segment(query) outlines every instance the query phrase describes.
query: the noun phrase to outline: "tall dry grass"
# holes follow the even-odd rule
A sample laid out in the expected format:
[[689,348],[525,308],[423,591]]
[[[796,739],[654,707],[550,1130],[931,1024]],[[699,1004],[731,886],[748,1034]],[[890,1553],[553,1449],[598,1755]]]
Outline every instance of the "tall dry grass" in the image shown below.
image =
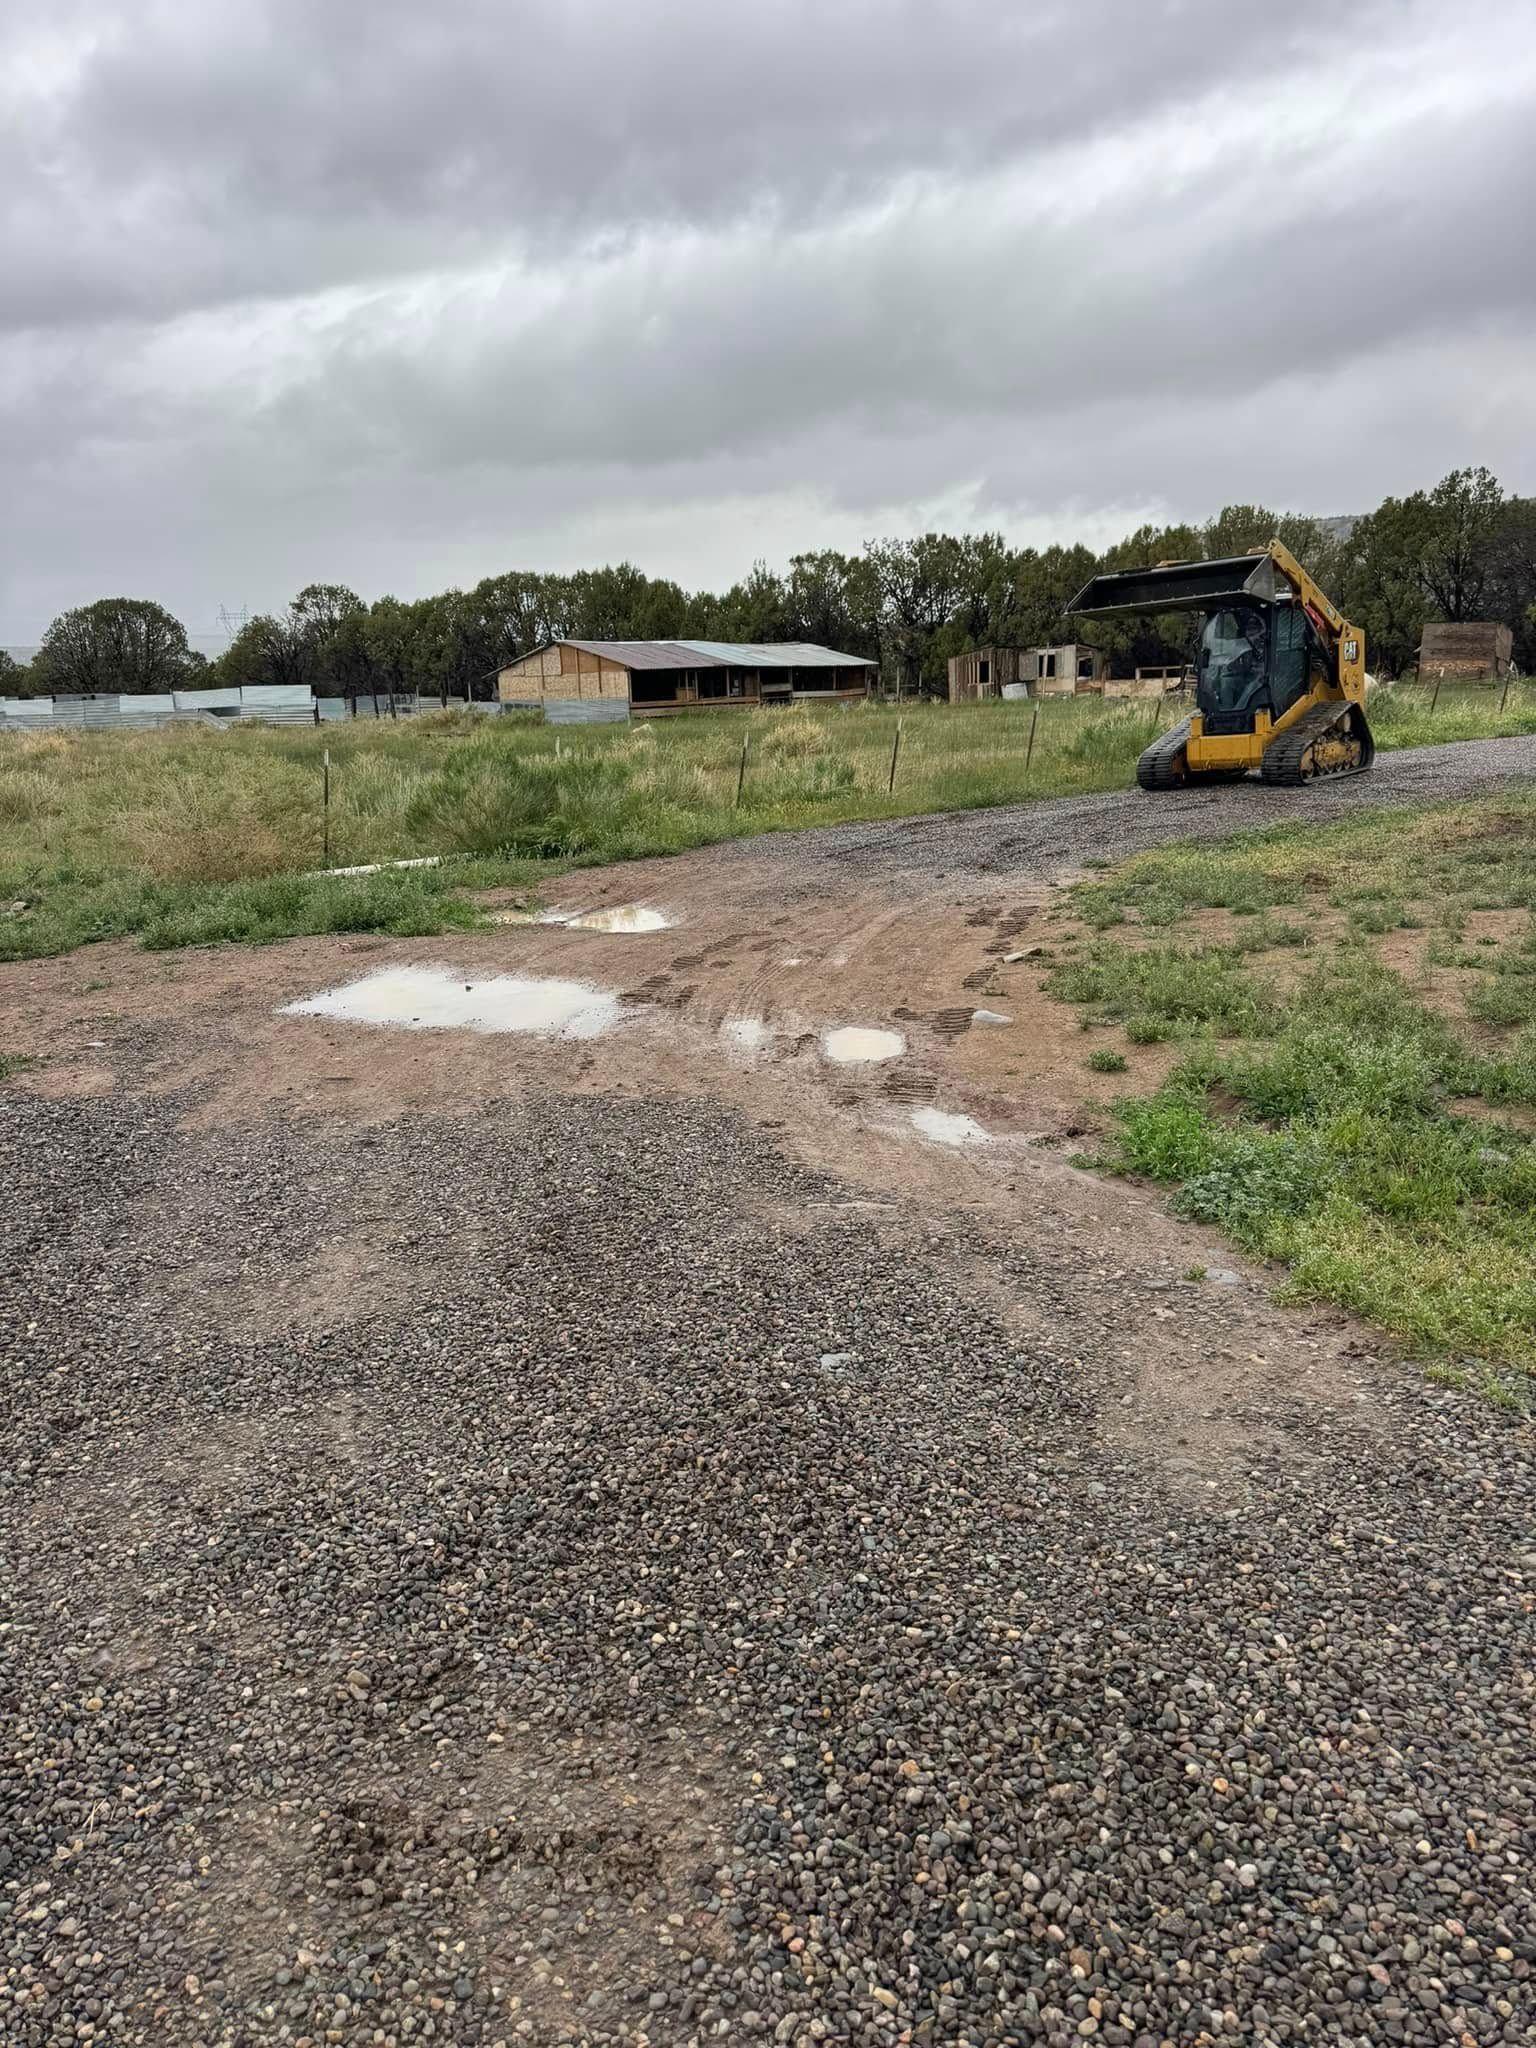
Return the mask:
[[317,856],[307,833],[298,842],[248,789],[220,790],[182,778],[170,778],[141,806],[120,816],[114,836],[129,866],[151,880],[176,884],[216,884],[274,875],[293,868],[296,855],[311,862]]
[[[875,819],[1129,786],[1136,756],[1160,723],[1157,710],[1085,698],[957,707],[909,704],[705,712],[616,728],[552,728],[532,719],[433,714],[411,720],[313,729],[244,727],[219,733],[185,726],[139,733],[0,734],[0,897],[40,898],[25,927],[0,927],[0,956],[44,952],[164,918],[163,893],[267,888],[234,922],[175,913],[174,930],[271,935],[291,916],[305,929],[328,929],[308,891],[277,886],[323,864],[322,761],[331,756],[330,864],[339,866],[437,854],[473,861],[475,881],[497,880],[496,862],[526,882],[530,863],[565,864],[663,854],[735,835],[850,819]],[[1422,697],[1373,706],[1382,745],[1536,730],[1536,693],[1517,688],[1501,713],[1494,693],[1445,689],[1434,715]],[[431,892],[389,912],[397,921],[445,915]],[[901,732],[895,789],[888,787],[897,726]],[[738,800],[743,740],[747,743],[747,774]]]
[[56,804],[56,788],[49,777],[33,768],[6,765],[0,761],[0,826],[33,823],[51,814]]

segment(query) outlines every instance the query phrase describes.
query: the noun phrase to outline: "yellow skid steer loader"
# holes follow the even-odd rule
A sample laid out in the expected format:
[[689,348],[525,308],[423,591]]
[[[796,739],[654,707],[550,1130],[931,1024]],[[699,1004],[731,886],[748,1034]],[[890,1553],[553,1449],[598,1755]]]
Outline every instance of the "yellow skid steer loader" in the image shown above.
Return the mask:
[[1136,778],[1145,791],[1240,779],[1257,767],[1264,782],[1290,786],[1362,772],[1372,764],[1374,745],[1365,714],[1364,633],[1346,621],[1294,556],[1277,540],[1264,549],[1235,558],[1196,563],[1180,562],[1095,576],[1070,604],[1072,616],[1105,617],[1192,611],[1202,614],[1195,673],[1195,707],[1190,717],[1152,743],[1139,758]]

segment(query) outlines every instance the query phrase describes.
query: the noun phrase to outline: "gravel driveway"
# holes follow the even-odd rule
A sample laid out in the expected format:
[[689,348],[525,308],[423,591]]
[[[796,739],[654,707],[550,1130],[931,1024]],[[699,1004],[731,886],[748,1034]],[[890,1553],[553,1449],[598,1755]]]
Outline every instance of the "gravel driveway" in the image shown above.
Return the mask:
[[[355,1118],[313,1106],[213,1117],[165,1085],[49,1099],[17,1079],[0,1090],[0,2043],[250,2048],[252,2044],[891,2044],[1529,2043],[1536,2020],[1534,1649],[1536,1466],[1529,1426],[1425,1380],[1335,1313],[1276,1308],[1259,1275],[1188,1280],[1195,1238],[1115,1236],[1114,1192],[1056,1165],[1016,1184],[940,1154],[905,1186],[886,1181],[851,1121],[837,1172],[807,1166],[763,1104],[586,1082],[532,1064],[521,1090],[447,1112]],[[1003,837],[1059,832],[1067,860],[1179,809],[1132,795],[1017,813]],[[997,814],[841,837],[896,865],[939,841],[957,883],[997,855]],[[701,855],[812,876],[821,834]],[[1425,757],[1392,756],[1368,789],[1400,797]],[[1216,798],[1224,823],[1274,810],[1258,788]],[[182,1042],[145,1012],[136,1049]],[[457,1061],[447,1035],[400,1058]]]
[[1305,821],[1325,822],[1359,810],[1487,795],[1536,777],[1536,735],[1381,753],[1370,773],[1294,792],[1250,781],[1153,796],[1136,788],[1016,806],[940,814],[876,825],[850,824],[729,843],[716,850],[715,858],[762,870],[766,891],[824,886],[829,872],[897,885],[940,883],[1023,874],[1042,879],[1073,871],[1088,859],[1117,859],[1172,841],[1214,839],[1238,832]]

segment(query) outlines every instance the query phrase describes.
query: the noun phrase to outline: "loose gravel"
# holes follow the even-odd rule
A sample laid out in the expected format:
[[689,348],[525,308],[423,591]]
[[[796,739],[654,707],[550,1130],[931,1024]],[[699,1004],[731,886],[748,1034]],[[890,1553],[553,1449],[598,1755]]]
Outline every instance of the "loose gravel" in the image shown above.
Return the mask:
[[1134,1431],[1137,1345],[1150,1313],[1185,1315],[1193,1347],[1246,1336],[1241,1295],[1085,1266],[1052,1239],[1031,1246],[801,1170],[764,1133],[707,1104],[536,1098],[448,1121],[180,1130],[170,1099],[45,1100],[0,1092],[3,1702],[0,2041],[10,2044],[628,2043],[1081,2044],[1529,2042],[1533,2020],[1533,1460],[1529,1429],[1399,1368],[1369,1367],[1337,1409],[1273,1398],[1247,1454],[1192,1491]]
[[1536,778],[1536,735],[1382,753],[1369,773],[1296,791],[1267,786],[1256,780],[1154,796],[1135,789],[971,811],[935,814],[878,825],[849,824],[733,842],[716,849],[714,859],[763,869],[765,901],[780,902],[856,878],[906,889],[1020,878],[1048,882],[1075,873],[1086,861],[1118,859],[1174,841],[1216,839],[1238,832],[1300,822],[1325,822],[1368,809],[1483,796]]

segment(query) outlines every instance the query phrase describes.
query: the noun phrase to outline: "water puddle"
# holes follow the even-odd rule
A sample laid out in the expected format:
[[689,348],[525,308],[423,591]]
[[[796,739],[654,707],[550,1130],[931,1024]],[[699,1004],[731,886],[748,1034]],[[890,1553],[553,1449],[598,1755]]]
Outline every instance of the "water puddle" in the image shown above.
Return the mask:
[[904,1037],[899,1033],[887,1030],[861,1027],[843,1027],[827,1031],[822,1037],[821,1048],[824,1056],[833,1063],[844,1064],[881,1062],[900,1056],[906,1049]]
[[932,1142],[954,1147],[990,1143],[992,1135],[970,1117],[957,1113],[944,1113],[930,1106],[915,1108],[911,1113],[912,1124],[919,1134]]
[[644,933],[674,928],[676,920],[665,912],[647,906],[627,905],[614,908],[582,912],[559,909],[542,910],[515,909],[490,913],[490,922],[505,925],[534,925],[610,933]]
[[569,980],[503,976],[471,981],[442,967],[387,968],[360,980],[284,1006],[280,1014],[325,1016],[356,1023],[416,1030],[464,1030],[482,1033],[515,1033],[574,1039],[594,1038],[610,1028],[620,1019],[620,1002],[616,993]]
[[770,1041],[773,1035],[771,1027],[761,1018],[745,1017],[726,1020],[722,1025],[720,1035],[731,1049],[746,1054],[756,1053]]
[[523,926],[565,926],[577,913],[562,911],[543,911],[520,907],[488,911],[487,916],[490,923],[500,925]]
[[567,928],[612,933],[642,933],[671,929],[676,921],[661,910],[641,905],[627,905],[609,909],[597,910],[561,919]]

